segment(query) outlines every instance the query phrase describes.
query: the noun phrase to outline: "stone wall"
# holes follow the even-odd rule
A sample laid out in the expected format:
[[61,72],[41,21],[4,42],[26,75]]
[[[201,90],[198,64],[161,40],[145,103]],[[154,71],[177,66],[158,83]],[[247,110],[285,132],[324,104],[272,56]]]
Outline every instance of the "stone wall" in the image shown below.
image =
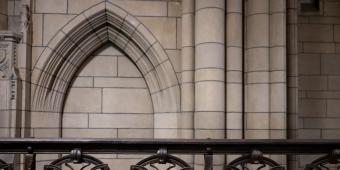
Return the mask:
[[5,30],[7,29],[7,25],[8,11],[7,13],[8,9],[6,8],[7,6],[7,1],[1,1],[0,4],[0,30]]
[[[308,139],[339,139],[340,135],[340,84],[340,9],[340,2],[333,0],[322,0],[320,12],[308,13],[300,13],[298,19],[298,49],[299,53],[298,58],[298,87],[299,91],[298,104],[299,113],[297,138]],[[315,158],[315,156],[303,156],[300,161],[300,169],[307,162]]]

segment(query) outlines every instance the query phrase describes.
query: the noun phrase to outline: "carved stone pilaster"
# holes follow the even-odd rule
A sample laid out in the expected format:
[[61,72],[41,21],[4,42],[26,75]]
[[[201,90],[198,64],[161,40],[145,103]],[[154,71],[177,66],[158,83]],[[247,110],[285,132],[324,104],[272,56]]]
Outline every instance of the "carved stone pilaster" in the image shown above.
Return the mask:
[[2,126],[3,128],[8,127],[8,132],[0,135],[0,136],[5,137],[14,137],[17,133],[15,132],[16,128],[16,122],[18,121],[16,117],[17,105],[18,97],[17,96],[19,89],[19,82],[18,84],[19,79],[17,61],[17,46],[21,38],[19,34],[14,33],[5,31],[0,31],[0,97],[0,108],[2,111],[0,117],[4,120]]

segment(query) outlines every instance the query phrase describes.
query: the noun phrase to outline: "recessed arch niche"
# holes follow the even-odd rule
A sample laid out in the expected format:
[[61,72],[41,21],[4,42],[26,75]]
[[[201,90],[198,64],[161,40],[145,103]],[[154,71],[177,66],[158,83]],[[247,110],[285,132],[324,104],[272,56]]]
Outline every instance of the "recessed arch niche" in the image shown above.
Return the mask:
[[154,137],[159,138],[174,137],[178,137],[178,115],[180,112],[180,90],[179,83],[172,65],[162,46],[146,27],[132,15],[118,6],[110,2],[101,2],[91,7],[75,17],[58,31],[45,48],[33,67],[32,76],[32,98],[31,108],[32,112],[39,112],[40,115],[49,114],[54,116],[45,116],[46,122],[46,128],[56,129],[61,128],[61,119],[64,102],[68,89],[73,78],[86,59],[95,51],[107,43],[112,43],[127,55],[134,63],[141,72],[149,88],[154,109]]

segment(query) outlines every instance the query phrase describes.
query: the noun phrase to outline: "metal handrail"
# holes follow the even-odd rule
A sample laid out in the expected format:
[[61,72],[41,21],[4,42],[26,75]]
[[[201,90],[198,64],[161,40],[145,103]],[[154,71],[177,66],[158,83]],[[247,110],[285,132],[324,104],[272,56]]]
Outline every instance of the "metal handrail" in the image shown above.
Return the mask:
[[340,149],[340,140],[322,140],[318,139],[314,140],[293,140],[271,139],[247,139],[243,140],[233,139],[87,139],[53,138],[0,138],[0,153],[35,153],[39,154],[44,153],[66,153],[75,148],[81,148],[84,153],[155,153],[160,148],[167,148],[169,153],[197,154],[202,153],[206,153],[208,148],[215,154],[239,154],[248,153],[254,149],[259,150],[265,154],[319,154],[328,153],[335,149]]

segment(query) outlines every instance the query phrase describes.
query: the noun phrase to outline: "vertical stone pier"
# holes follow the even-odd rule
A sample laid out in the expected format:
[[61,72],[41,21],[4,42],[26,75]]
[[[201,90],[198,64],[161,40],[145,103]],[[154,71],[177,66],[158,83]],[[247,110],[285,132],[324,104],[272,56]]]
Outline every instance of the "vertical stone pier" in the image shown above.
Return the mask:
[[228,0],[226,6],[226,64],[226,102],[226,117],[227,121],[226,126],[226,138],[231,139],[242,139],[242,126],[243,122],[242,119],[243,101],[242,97],[243,93],[242,86],[243,71],[242,36],[242,1],[238,0]]
[[[200,139],[204,138],[221,139],[225,138],[225,0],[196,0],[195,3],[195,138]],[[217,170],[221,167],[224,162],[224,156],[216,156],[214,159],[214,164]],[[202,169],[203,165],[203,161],[202,157],[195,157],[195,169]]]
[[245,117],[245,137],[249,139],[266,139],[270,138],[270,88],[270,79],[269,40],[270,42],[269,31],[270,28],[269,23],[269,0],[248,0],[246,8],[246,38],[245,61],[246,67],[245,71],[246,77],[245,83],[246,89],[246,96],[245,100],[246,104]]
[[195,89],[194,82],[194,73],[195,69],[194,60],[195,53],[194,48],[194,24],[195,0],[183,0],[182,3],[182,46],[181,50],[182,54],[181,60],[182,68],[182,72],[181,95],[181,106],[182,114],[181,125],[182,131],[181,138],[185,138],[189,139],[194,137],[194,106],[194,98],[195,94],[194,87]]

